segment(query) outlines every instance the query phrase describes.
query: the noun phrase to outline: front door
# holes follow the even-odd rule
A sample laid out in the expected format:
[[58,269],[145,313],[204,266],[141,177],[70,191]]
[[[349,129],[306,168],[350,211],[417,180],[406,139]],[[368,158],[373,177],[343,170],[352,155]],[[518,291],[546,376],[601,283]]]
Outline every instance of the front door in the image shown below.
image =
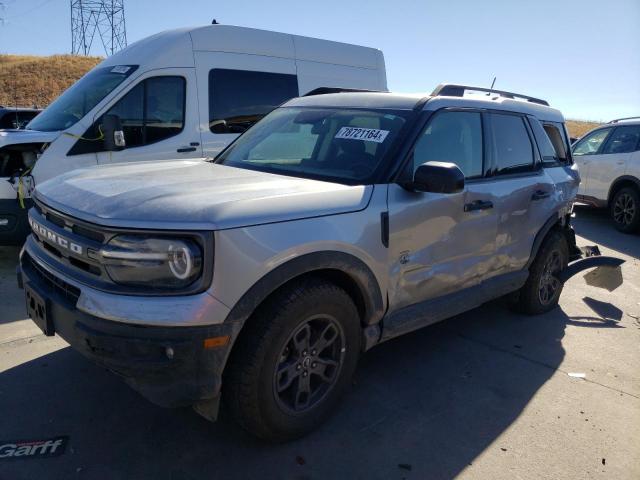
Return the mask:
[[141,79],[111,107],[97,115],[95,123],[99,125],[104,114],[117,114],[121,121],[126,145],[121,151],[106,151],[99,149],[97,156],[98,164],[138,161],[195,158],[203,157],[198,121],[198,95],[196,86],[194,69],[181,68],[154,70]]
[[573,149],[573,156],[574,160],[578,166],[581,178],[581,182],[579,187],[578,194],[580,195],[594,197],[590,194],[591,190],[591,182],[592,168],[594,164],[599,162],[600,158],[600,153],[606,140],[613,128],[602,128],[590,133],[578,141]]
[[434,114],[417,140],[413,153],[413,170],[426,161],[441,161],[456,163],[465,174],[466,186],[461,193],[448,194],[412,192],[396,184],[389,185],[388,203],[390,236],[389,240],[390,276],[389,306],[391,310],[432,299],[479,284],[493,272],[497,220],[491,183],[485,177],[482,113],[474,111],[443,110]]

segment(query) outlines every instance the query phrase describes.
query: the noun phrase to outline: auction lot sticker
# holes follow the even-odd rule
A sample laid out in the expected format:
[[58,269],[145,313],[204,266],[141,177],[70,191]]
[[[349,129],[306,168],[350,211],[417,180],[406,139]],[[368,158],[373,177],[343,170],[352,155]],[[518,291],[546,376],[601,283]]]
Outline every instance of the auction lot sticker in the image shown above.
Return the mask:
[[382,143],[385,139],[389,132],[388,130],[383,130],[367,128],[351,127],[342,127],[336,134],[334,138],[339,139],[347,139],[369,141],[378,143]]
[[42,440],[20,440],[0,441],[0,460],[17,459],[30,459],[55,457],[61,455],[65,452],[66,446],[68,442],[68,436],[61,436],[59,437]]

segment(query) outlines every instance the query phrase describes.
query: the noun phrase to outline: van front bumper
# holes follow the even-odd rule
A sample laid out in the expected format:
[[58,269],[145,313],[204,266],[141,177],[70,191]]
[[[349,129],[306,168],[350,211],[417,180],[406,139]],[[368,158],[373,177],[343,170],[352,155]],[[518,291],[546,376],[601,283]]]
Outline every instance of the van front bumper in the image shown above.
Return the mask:
[[[42,330],[49,335],[58,334],[83,356],[121,376],[128,385],[155,404],[165,407],[189,406],[204,402],[217,402],[220,392],[222,372],[232,345],[240,327],[233,323],[223,323],[214,325],[177,327],[150,326],[106,320],[78,310],[75,305],[77,292],[60,278],[47,276],[27,253],[23,252],[17,272],[19,285],[25,287],[25,292],[44,300],[44,322],[51,328]],[[153,302],[153,297],[144,297],[140,302]],[[43,320],[33,321],[42,328]],[[37,316],[26,305],[31,317]]]
[[16,199],[6,199],[0,199],[0,246],[9,246],[22,245],[30,232],[27,215],[28,210],[32,205],[32,199],[25,199],[24,204],[25,208],[22,208]]

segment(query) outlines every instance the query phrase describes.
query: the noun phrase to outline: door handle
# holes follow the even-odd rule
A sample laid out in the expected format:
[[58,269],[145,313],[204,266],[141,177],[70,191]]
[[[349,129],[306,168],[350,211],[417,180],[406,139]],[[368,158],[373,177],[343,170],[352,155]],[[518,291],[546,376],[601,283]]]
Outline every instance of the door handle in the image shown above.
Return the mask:
[[531,199],[532,201],[536,201],[551,197],[551,192],[540,190],[538,190],[532,194]]
[[465,204],[464,207],[464,211],[467,212],[480,210],[484,210],[493,208],[493,202],[489,201],[476,200],[476,201],[469,203]]
[[181,147],[183,148],[178,148],[177,151],[179,153],[183,153],[196,151],[196,147]]

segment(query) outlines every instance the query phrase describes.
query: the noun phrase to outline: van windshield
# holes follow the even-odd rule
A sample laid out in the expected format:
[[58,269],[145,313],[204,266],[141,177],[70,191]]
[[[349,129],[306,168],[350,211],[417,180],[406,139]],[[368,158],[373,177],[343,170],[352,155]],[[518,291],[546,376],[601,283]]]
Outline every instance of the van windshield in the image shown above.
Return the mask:
[[406,111],[323,108],[307,108],[283,107],[272,112],[241,136],[216,158],[216,163],[234,167],[354,185],[372,183],[374,175],[406,121]]
[[133,64],[116,66],[97,68],[88,73],[68,89],[48,107],[27,125],[26,129],[42,131],[62,131],[74,125],[137,69]]

